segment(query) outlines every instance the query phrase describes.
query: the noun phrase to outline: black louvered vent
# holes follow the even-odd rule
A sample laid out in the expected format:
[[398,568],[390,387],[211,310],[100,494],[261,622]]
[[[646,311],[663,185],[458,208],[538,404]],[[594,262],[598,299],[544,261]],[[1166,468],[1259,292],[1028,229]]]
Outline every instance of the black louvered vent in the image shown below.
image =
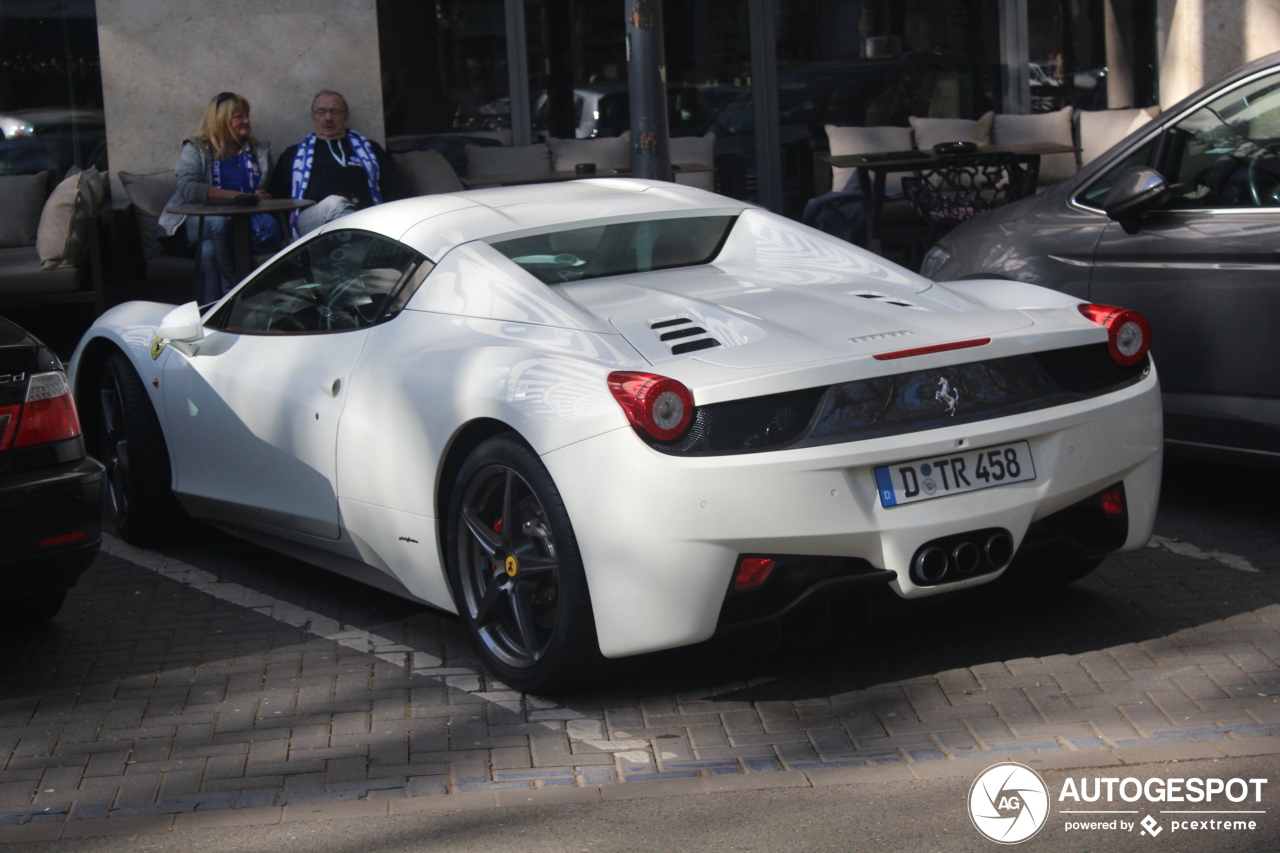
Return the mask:
[[672,356],[720,346],[720,342],[710,336],[704,328],[696,325],[688,318],[675,318],[650,323],[651,330],[671,329],[657,334],[661,342],[680,341],[671,345]]

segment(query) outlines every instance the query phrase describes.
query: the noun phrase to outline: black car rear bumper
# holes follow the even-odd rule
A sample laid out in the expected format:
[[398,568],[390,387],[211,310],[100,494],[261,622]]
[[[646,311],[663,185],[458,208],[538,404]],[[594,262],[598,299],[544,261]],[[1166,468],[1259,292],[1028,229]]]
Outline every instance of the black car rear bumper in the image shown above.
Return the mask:
[[0,602],[72,588],[98,552],[101,535],[101,502],[105,481],[104,468],[98,461],[87,458],[33,471],[0,475]]

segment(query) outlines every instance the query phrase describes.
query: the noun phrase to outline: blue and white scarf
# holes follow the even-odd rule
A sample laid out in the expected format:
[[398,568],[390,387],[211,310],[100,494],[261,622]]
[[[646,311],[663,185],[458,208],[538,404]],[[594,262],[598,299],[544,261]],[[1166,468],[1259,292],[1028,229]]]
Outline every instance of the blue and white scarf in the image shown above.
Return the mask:
[[[353,130],[348,129],[347,133],[356,161],[366,172],[372,201],[374,205],[383,203],[379,183],[379,165],[371,145],[365,137]],[[316,134],[312,133],[298,145],[292,166],[291,179],[291,196],[295,199],[302,199],[309,181],[313,163],[315,147],[318,138]],[[290,224],[296,239],[296,222],[299,211],[294,211],[290,217]]]
[[[222,162],[216,155],[212,157],[211,170],[211,186],[243,193],[254,193],[260,188],[262,181],[262,170],[257,158],[249,146],[245,146],[237,156],[240,166],[241,186],[226,186],[223,181]],[[279,244],[279,226],[274,216],[264,213],[250,215],[250,222],[252,251],[257,252],[276,251]]]

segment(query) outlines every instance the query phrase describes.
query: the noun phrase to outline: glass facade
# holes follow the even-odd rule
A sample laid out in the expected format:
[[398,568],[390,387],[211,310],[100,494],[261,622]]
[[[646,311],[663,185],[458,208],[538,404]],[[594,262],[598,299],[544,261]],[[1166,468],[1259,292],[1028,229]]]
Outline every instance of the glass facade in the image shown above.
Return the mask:
[[1155,40],[1155,0],[1028,0],[1029,68],[1032,112],[1051,112],[1067,106],[1085,110],[1150,106],[1157,103],[1156,45]]
[[0,174],[33,174],[47,169],[63,173],[71,166],[107,168],[95,3],[91,0],[1,0],[0,5]]

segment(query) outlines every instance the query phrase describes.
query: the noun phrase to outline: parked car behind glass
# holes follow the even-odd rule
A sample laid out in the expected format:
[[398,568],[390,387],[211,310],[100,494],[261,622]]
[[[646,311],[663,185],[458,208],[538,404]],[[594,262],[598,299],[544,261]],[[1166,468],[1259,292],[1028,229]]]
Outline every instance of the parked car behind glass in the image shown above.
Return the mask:
[[1169,450],[1193,455],[1280,466],[1280,287],[1280,57],[1278,53],[1250,63],[1187,98],[1067,180],[1040,195],[972,220],[949,234],[927,256],[921,273],[937,280],[1002,277],[1051,287],[1085,299],[1137,309],[1149,319],[1153,333],[1152,350],[1160,366]]

